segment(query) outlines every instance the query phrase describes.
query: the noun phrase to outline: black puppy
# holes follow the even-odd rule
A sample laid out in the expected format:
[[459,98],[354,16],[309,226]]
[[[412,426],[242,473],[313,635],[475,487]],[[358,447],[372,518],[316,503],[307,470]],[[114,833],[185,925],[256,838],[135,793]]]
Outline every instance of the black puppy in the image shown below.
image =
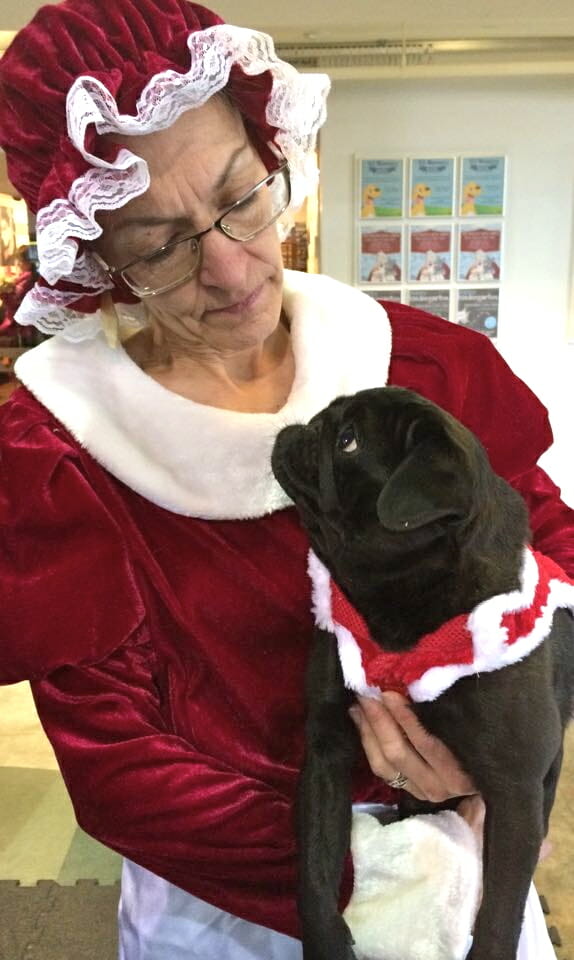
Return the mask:
[[[288,426],[278,434],[272,457],[273,474],[297,506],[317,556],[367,625],[371,638],[384,651],[415,651],[421,640],[451,619],[469,613],[485,600],[524,589],[525,546],[529,537],[527,511],[521,497],[491,469],[485,451],[475,437],[450,415],[410,390],[381,387],[338,399],[304,426]],[[543,643],[528,645],[502,669],[467,663],[458,680],[443,690],[440,681],[430,696],[415,696],[414,710],[425,727],[447,745],[473,779],[486,804],[483,899],[474,930],[472,960],[515,960],[527,893],[547,826],[561,766],[564,729],[574,706],[574,633],[571,609],[572,587],[568,585],[561,601],[554,601]],[[305,960],[352,960],[352,935],[337,910],[340,878],[350,839],[351,809],[351,770],[359,741],[347,713],[349,700],[334,634],[318,627],[307,678],[308,706],[306,756],[298,797],[298,823],[301,861],[300,906]],[[409,813],[417,805],[408,799]]]

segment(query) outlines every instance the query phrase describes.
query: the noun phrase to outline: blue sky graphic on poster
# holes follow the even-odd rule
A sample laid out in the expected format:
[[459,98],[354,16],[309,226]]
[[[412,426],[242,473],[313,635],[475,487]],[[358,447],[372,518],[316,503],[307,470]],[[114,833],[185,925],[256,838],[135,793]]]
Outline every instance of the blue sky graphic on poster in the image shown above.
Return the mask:
[[502,215],[504,211],[505,156],[493,157],[462,157],[460,208],[460,216],[483,216]]
[[402,217],[403,213],[404,178],[404,164],[402,159],[366,159],[361,161],[360,214],[361,219],[392,217]]
[[454,158],[416,158],[411,160],[409,213],[410,217],[453,216],[454,170]]

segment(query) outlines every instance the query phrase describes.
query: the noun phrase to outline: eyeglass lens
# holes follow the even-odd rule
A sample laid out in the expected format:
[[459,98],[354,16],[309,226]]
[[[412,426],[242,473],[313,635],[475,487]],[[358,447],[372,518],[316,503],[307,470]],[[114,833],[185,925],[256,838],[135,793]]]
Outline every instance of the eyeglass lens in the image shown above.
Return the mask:
[[[289,183],[287,171],[283,170],[261,182],[226,213],[219,221],[219,227],[230,238],[245,242],[255,237],[282,214],[289,202]],[[178,284],[191,276],[198,267],[200,256],[200,241],[192,237],[171,243],[146,260],[138,261],[122,272],[122,277],[135,292],[148,295]]]

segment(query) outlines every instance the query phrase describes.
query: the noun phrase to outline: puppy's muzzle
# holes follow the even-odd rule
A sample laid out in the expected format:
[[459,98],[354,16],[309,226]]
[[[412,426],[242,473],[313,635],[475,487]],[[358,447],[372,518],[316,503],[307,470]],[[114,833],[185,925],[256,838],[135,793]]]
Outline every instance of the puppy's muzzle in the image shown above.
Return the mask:
[[291,425],[282,429],[276,438],[271,457],[271,464],[274,476],[293,501],[299,503],[303,500],[307,504],[317,505],[318,472],[318,432],[311,427],[300,425]]

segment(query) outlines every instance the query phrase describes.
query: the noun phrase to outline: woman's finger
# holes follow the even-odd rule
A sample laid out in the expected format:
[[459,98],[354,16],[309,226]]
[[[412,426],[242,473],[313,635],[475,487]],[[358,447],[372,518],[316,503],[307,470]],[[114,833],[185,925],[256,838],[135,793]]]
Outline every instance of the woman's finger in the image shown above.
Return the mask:
[[422,759],[406,737],[401,727],[382,702],[371,700],[361,700],[359,716],[360,720],[359,729],[363,746],[369,763],[373,772],[388,782],[400,774],[408,779],[403,788],[419,799],[440,802],[449,796],[440,780],[429,765]]
[[[358,706],[359,732],[368,761],[374,773],[388,781],[394,778],[399,772],[409,780],[404,788],[420,799],[436,802],[475,791],[471,781],[462,771],[448,749],[438,741],[431,746],[428,741],[433,740],[408,707],[405,714],[403,707],[409,703],[397,693],[388,703],[360,697]],[[410,734],[416,739],[415,745],[410,741]],[[417,747],[422,747],[426,755],[422,755]]]
[[449,796],[461,796],[478,793],[472,778],[462,768],[459,762],[444,743],[425,729],[413,710],[409,701],[398,693],[390,692],[383,695],[384,704],[417,752],[436,773],[443,784],[449,791]]
[[408,779],[403,788],[421,800],[439,801],[446,798],[445,791],[432,770],[417,753],[404,735],[400,727],[382,703],[376,702],[374,707],[364,708],[357,706],[355,715],[364,751],[372,771],[387,782],[392,781],[399,774]]
[[358,705],[351,708],[349,712],[358,729],[363,749],[370,767],[374,774],[389,783],[399,772],[408,778],[404,788],[420,799],[425,799],[424,793],[413,778],[413,767],[412,758],[406,758],[409,752],[414,752],[405,742],[401,731],[390,713],[379,702],[376,725],[372,724],[367,717],[365,711]]

